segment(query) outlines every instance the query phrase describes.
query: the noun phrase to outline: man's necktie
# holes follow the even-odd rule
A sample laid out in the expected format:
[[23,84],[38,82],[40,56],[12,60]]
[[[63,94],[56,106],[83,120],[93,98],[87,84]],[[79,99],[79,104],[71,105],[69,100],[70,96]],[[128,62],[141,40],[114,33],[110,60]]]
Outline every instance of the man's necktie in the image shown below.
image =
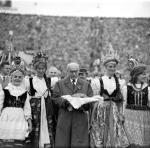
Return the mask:
[[7,77],[3,76],[3,82],[5,82],[6,78]]
[[72,80],[73,90],[75,89],[75,79]]

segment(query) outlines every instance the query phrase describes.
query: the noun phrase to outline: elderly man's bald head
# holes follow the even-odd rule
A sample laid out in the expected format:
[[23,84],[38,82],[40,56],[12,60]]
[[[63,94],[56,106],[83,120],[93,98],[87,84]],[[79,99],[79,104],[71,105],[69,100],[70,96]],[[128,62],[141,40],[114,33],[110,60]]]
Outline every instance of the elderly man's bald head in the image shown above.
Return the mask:
[[70,63],[67,65],[67,71],[71,71],[69,70],[74,71],[79,71],[79,64],[77,63],[72,63],[74,62]]

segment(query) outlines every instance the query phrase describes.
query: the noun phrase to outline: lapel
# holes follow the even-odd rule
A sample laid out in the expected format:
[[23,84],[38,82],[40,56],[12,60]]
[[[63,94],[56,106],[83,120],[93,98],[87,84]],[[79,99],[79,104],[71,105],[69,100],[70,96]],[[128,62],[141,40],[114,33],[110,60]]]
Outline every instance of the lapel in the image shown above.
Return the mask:
[[77,91],[82,90],[83,84],[81,79],[79,78],[78,77],[77,81],[74,92],[79,92]]
[[74,93],[75,93],[80,90],[82,90],[83,84],[81,79],[79,78],[78,77],[77,82],[75,86],[75,88],[73,91],[73,86],[71,82],[69,77],[67,77],[64,81],[65,86],[69,89]]
[[71,82],[69,77],[67,77],[64,81],[65,86],[73,92],[73,86]]

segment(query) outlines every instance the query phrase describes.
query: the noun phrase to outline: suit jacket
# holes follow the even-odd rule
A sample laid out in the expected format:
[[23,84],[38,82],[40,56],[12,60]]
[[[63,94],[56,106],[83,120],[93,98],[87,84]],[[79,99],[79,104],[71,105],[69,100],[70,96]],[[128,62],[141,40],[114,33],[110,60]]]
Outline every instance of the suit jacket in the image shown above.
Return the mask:
[[69,106],[65,105],[65,100],[61,98],[61,96],[66,95],[72,95],[76,93],[82,93],[90,97],[94,94],[93,93],[90,83],[86,81],[79,78],[78,77],[76,85],[74,89],[69,77],[66,78],[57,82],[54,89],[53,93],[53,97],[55,104],[59,107],[58,118],[57,126],[56,130],[55,147],[64,147],[68,148],[77,147],[89,147],[89,143],[88,126],[88,114],[86,111],[90,109],[91,104],[83,105],[79,110],[73,109],[73,111],[68,111],[67,108]]

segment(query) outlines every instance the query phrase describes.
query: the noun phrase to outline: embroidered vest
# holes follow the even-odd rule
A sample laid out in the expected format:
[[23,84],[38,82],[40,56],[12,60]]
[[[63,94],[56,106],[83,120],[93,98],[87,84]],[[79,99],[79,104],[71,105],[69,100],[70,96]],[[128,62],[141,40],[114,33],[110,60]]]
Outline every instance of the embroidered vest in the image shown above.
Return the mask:
[[[47,115],[49,114],[53,116],[54,116],[54,109],[52,100],[49,94],[49,92],[47,98],[45,98],[45,102]],[[38,92],[34,89],[33,84],[33,79],[31,76],[29,79],[30,84],[30,88],[29,92],[30,96],[34,96],[33,97],[35,96],[35,92]],[[46,84],[47,87],[51,93],[52,95],[51,84],[51,79],[46,77],[44,74],[44,77]],[[31,99],[30,101],[31,105],[34,101],[32,101],[37,98],[35,98],[33,99]]]
[[101,96],[106,95],[110,98],[108,99],[104,98],[104,101],[110,101],[111,100],[117,103],[118,102],[124,101],[123,100],[120,90],[120,86],[119,81],[116,76],[114,76],[116,84],[116,88],[110,95],[106,89],[104,89],[104,86],[102,78],[100,78],[100,84],[101,90],[100,94]]
[[140,110],[145,110],[149,109],[148,104],[147,106],[148,102],[148,86],[141,90],[136,90],[132,87],[134,86],[127,85],[127,103],[126,107],[127,109]]
[[[30,96],[34,96],[36,91],[33,86],[33,78],[31,76],[29,79],[30,87],[30,88],[29,92]],[[47,77],[49,78],[46,78],[44,77],[46,84],[46,85],[49,89],[52,95],[51,84],[51,78]]]
[[23,108],[27,97],[27,92],[26,92],[21,95],[17,97],[10,94],[9,90],[5,89],[3,89],[4,91],[5,98],[4,99],[3,108],[8,107],[14,107]]

